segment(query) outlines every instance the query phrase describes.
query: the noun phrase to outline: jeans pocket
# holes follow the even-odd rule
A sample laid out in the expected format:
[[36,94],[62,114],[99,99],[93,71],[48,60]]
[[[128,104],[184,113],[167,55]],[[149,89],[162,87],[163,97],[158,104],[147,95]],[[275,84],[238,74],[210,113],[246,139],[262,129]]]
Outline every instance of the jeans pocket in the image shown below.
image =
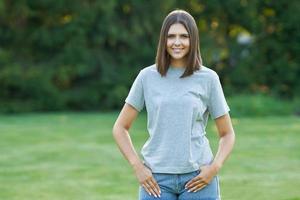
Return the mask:
[[200,174],[200,170],[197,170],[190,173],[191,176],[191,179],[199,175]]
[[161,182],[161,181],[163,178],[164,177],[163,174],[159,173],[152,173],[152,175],[154,179],[157,183]]

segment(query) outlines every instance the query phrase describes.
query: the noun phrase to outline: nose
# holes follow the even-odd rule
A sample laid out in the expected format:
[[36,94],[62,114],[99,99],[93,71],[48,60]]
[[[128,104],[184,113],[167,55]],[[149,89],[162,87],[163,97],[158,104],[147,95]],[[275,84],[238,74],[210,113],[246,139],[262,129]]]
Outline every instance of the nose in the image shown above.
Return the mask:
[[179,37],[176,37],[175,42],[174,40],[174,45],[177,45],[175,46],[180,45],[181,41],[180,41]]

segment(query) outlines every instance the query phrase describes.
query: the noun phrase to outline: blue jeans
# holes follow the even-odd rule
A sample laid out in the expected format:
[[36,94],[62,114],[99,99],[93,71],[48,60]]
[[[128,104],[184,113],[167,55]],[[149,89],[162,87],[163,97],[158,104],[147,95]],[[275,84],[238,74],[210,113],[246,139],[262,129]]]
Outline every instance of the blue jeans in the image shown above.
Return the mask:
[[185,184],[200,173],[200,170],[189,173],[181,174],[153,173],[153,177],[157,182],[161,190],[161,197],[155,198],[152,194],[151,196],[146,192],[142,186],[139,187],[139,200],[221,200],[220,196],[219,181],[218,176],[215,176],[209,184],[200,190],[196,192],[189,192],[185,188]]

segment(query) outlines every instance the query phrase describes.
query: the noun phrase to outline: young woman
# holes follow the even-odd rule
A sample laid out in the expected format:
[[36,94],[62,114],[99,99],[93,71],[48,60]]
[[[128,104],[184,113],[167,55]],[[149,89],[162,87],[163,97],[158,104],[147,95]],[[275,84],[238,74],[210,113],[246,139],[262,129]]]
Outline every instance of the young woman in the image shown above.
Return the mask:
[[[184,10],[175,10],[167,15],[162,25],[155,64],[141,70],[135,80],[126,99],[123,107],[113,127],[113,135],[117,144],[124,156],[130,163],[140,184],[139,193],[140,200],[162,199],[167,200],[220,200],[218,173],[233,148],[235,136],[230,117],[228,113],[229,109],[225,99],[218,75],[212,70],[202,65],[199,47],[199,40],[198,31],[194,18]],[[149,136],[141,151],[143,159],[141,160],[135,150],[129,134],[129,129],[145,104],[147,112],[147,128]],[[219,135],[219,148],[214,158],[205,131],[209,114],[214,119]]]

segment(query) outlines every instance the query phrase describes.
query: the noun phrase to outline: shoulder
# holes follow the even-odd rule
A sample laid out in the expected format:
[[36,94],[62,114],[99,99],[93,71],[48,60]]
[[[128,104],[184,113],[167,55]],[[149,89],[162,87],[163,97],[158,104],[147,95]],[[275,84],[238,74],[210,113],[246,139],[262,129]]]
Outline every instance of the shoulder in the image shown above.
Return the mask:
[[146,74],[146,73],[150,73],[157,72],[156,64],[152,64],[152,65],[145,67],[141,69],[141,73]]
[[201,78],[206,78],[204,79],[212,80],[219,79],[219,77],[217,73],[213,70],[207,67],[202,65],[200,69],[199,70],[194,72],[196,76],[197,75],[201,76]]
[[144,79],[150,75],[156,72],[157,72],[156,67],[156,65],[155,64],[142,68],[139,70],[137,75],[136,78],[138,81],[142,81],[142,83]]
[[148,66],[141,69],[139,74],[141,75],[139,76],[145,77],[153,75],[158,73],[156,66],[156,64],[154,64],[149,66]]

